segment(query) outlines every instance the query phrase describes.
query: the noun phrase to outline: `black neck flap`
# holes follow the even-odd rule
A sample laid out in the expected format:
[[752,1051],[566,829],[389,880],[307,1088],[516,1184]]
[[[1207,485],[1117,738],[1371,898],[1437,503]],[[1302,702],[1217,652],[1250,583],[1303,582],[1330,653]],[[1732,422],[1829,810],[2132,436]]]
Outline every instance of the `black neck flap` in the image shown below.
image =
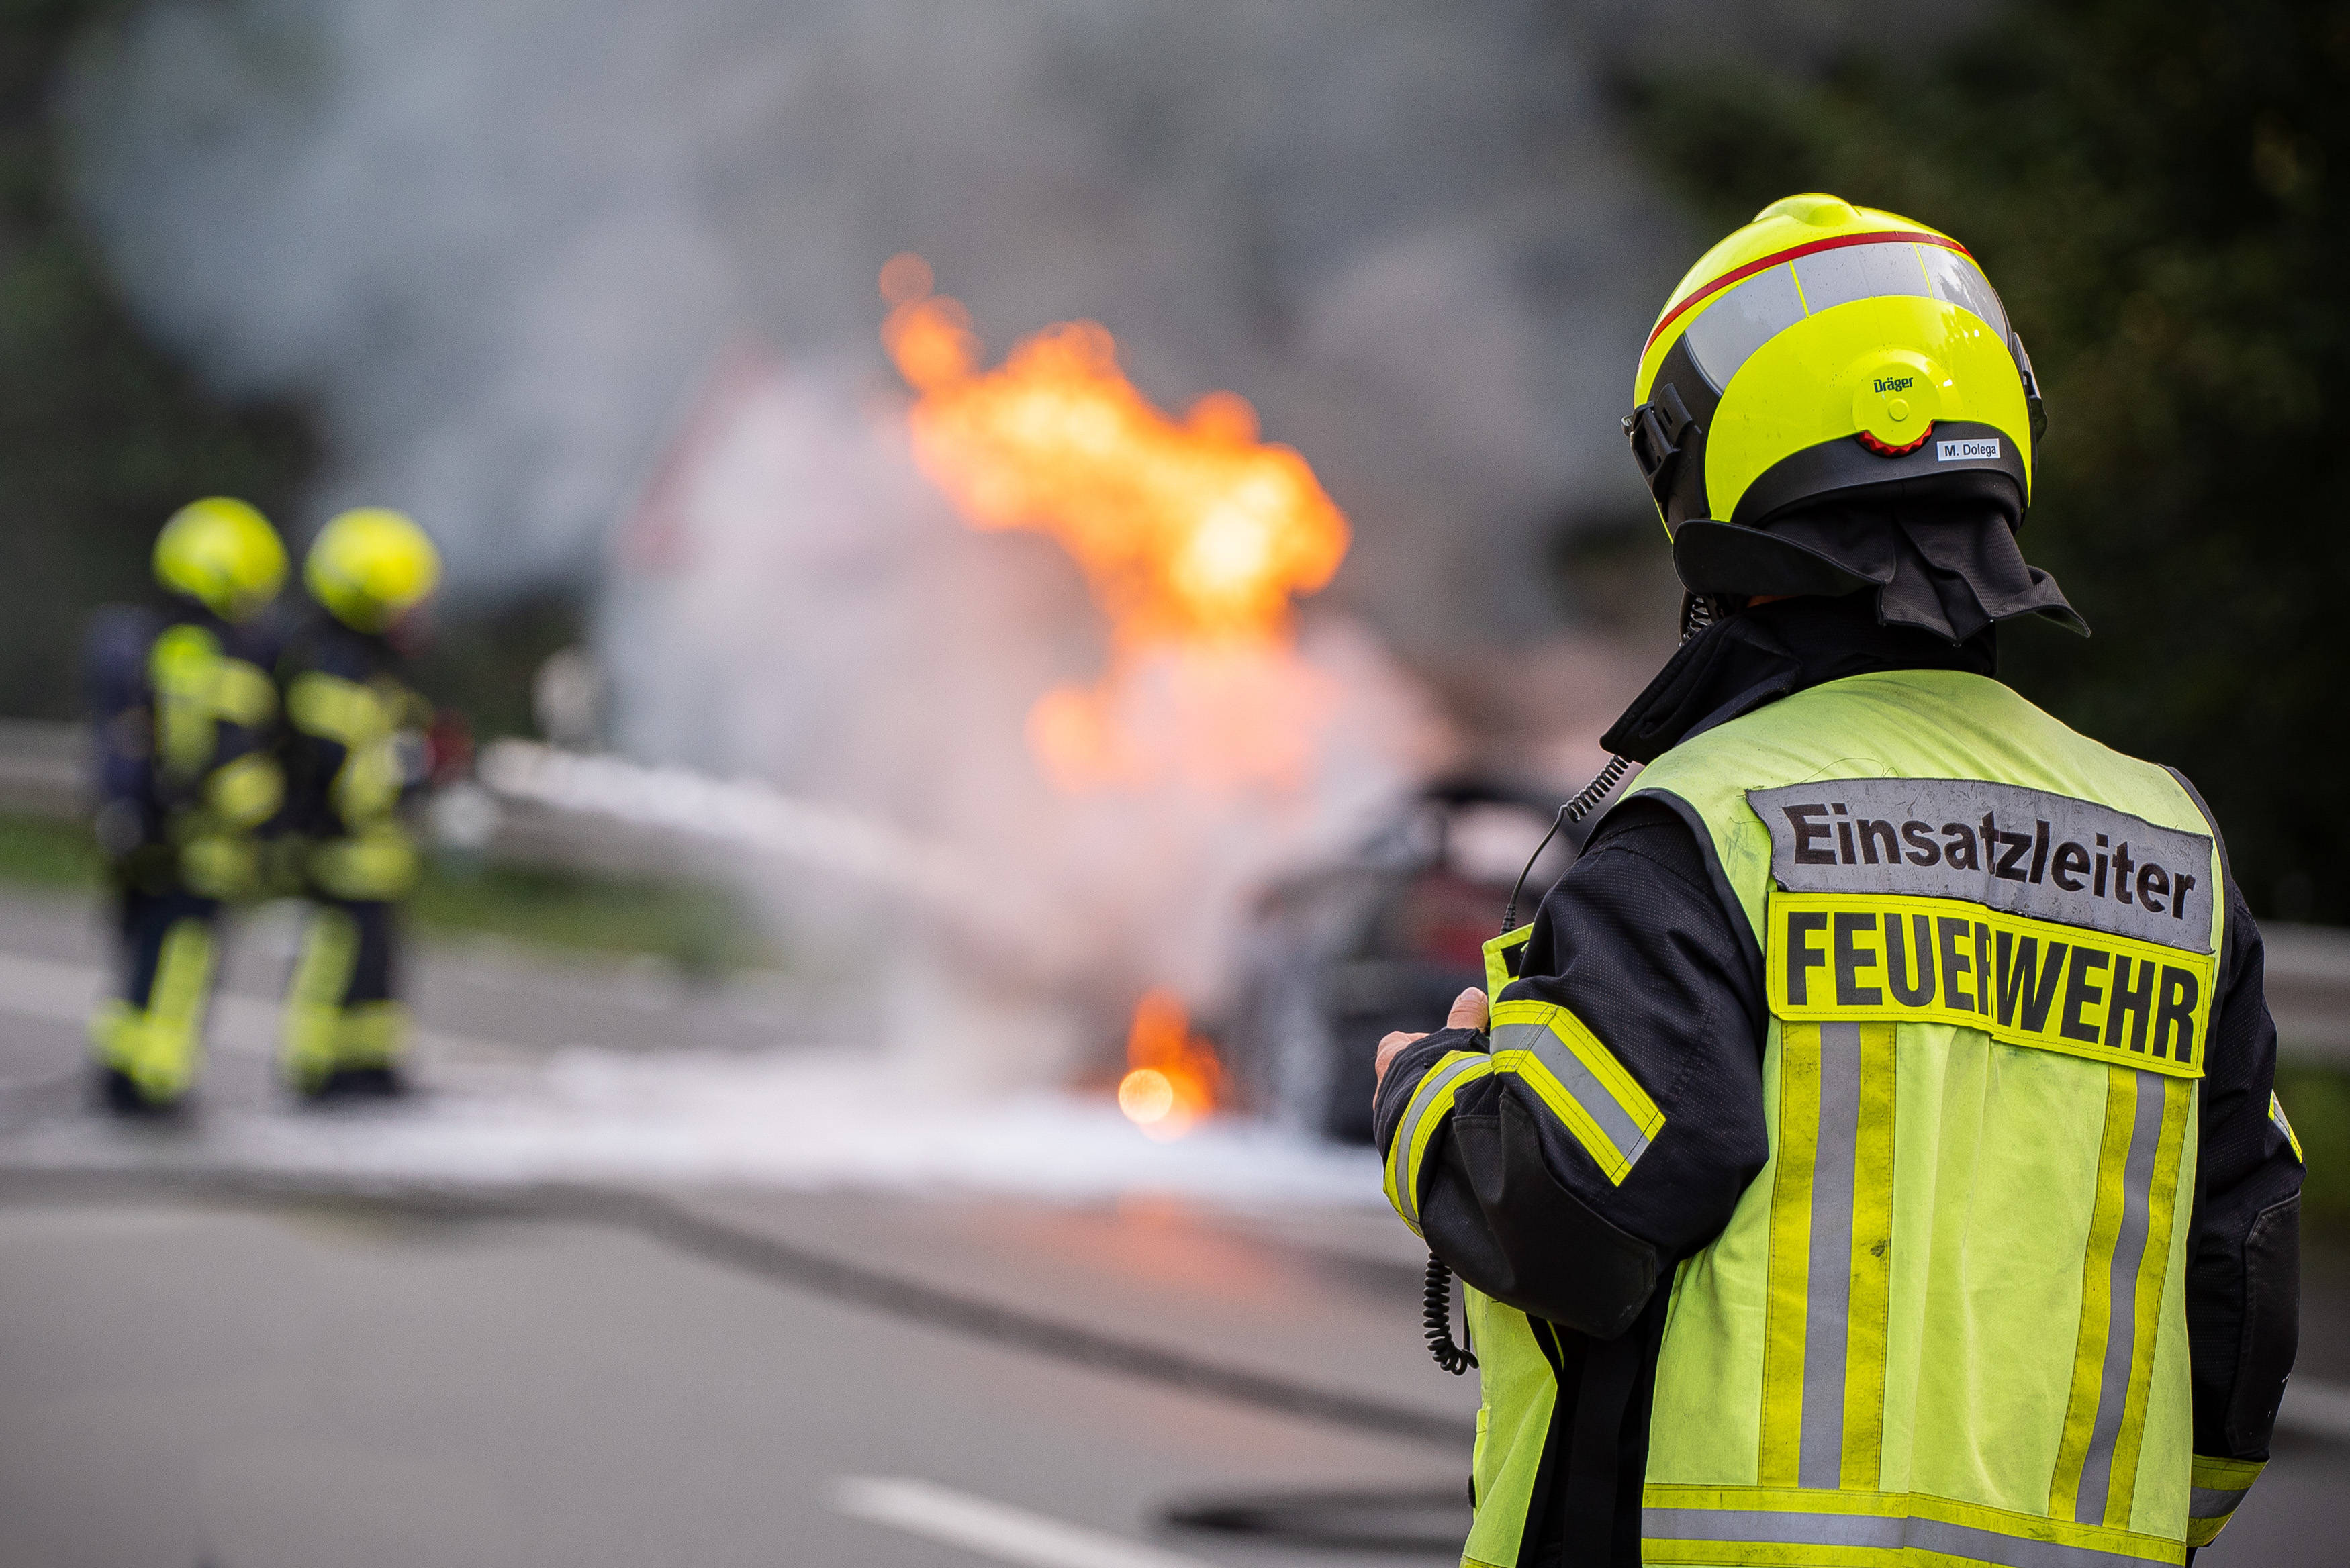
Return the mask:
[[1794,597],[1731,614],[1683,645],[1600,742],[1610,752],[1646,764],[1683,741],[1792,693],[1850,675],[1903,669],[1951,669],[1989,675],[1996,670],[1996,632],[1988,623],[1961,642],[1908,625],[1880,623],[1866,592],[1837,597]]
[[1767,517],[1756,526],[1707,519],[1684,522],[1674,539],[1676,568],[1692,593],[1734,596],[1867,594],[1884,624],[1916,628],[1958,644],[2003,621],[2037,615],[2085,637],[2089,629],[2050,574],[2025,562],[2016,539],[2018,503],[2004,476],[1955,475],[1943,479],[1904,480],[1844,493]]

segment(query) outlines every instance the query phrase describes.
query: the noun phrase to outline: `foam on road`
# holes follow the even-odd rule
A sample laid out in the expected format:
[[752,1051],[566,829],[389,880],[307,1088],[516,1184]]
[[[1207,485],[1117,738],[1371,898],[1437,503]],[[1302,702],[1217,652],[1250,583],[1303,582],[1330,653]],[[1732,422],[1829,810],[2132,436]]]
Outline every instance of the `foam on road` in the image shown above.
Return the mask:
[[0,1161],[17,1166],[166,1163],[286,1174],[356,1175],[519,1183],[563,1179],[719,1181],[814,1189],[972,1190],[1079,1199],[1150,1192],[1244,1204],[1381,1204],[1378,1160],[1367,1150],[1334,1148],[1260,1126],[1210,1121],[1172,1143],[1149,1140],[1106,1100],[1047,1093],[997,1099],[928,1099],[886,1067],[850,1053],[784,1053],[752,1058],[678,1054],[652,1060],[583,1048],[559,1053],[536,1070],[505,1069],[492,1086],[471,1085],[427,1069],[433,1092],[393,1107],[319,1114],[285,1106],[204,1111],[184,1137],[159,1138],[77,1116],[27,1127],[7,1139]]
[[[90,1117],[69,1091],[80,1062],[78,1041],[58,1029],[56,1069],[0,1082],[0,1092],[66,1087],[35,1102],[0,1146],[0,1165],[17,1167],[163,1166],[292,1175],[357,1176],[497,1183],[583,1180],[725,1181],[805,1189],[962,1190],[1079,1199],[1154,1192],[1250,1206],[1382,1204],[1377,1156],[1239,1119],[1211,1119],[1175,1141],[1154,1141],[1119,1114],[1107,1096],[1045,1091],[989,1098],[944,1093],[926,1082],[920,1068],[865,1049],[615,1051],[582,1044],[548,1053],[423,1031],[416,1040],[422,1094],[397,1106],[320,1114],[272,1093],[265,1078],[276,1021],[273,1001],[233,994],[218,999],[212,1022],[213,1063],[198,1115],[168,1137]],[[100,982],[98,971],[79,965],[0,952],[0,1013],[78,1029]]]

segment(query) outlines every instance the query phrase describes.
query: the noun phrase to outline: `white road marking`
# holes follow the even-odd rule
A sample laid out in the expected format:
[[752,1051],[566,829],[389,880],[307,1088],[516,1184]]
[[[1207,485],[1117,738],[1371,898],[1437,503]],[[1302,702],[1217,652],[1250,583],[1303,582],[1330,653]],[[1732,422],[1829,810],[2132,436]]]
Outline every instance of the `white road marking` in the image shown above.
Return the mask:
[[1029,1568],[1210,1568],[1199,1560],[911,1478],[843,1477],[834,1483],[833,1502],[838,1511]]

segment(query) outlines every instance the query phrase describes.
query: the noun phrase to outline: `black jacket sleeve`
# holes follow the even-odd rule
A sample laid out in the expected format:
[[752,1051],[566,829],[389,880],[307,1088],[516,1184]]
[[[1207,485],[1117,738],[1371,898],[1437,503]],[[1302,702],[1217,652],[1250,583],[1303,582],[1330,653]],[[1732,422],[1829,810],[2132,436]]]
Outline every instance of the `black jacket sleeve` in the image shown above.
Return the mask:
[[131,826],[154,826],[144,819],[152,803],[154,736],[146,659],[159,629],[158,618],[144,610],[125,607],[103,607],[93,617],[87,634],[84,654],[85,704],[91,734],[96,791],[101,807],[118,805],[129,813]]
[[[1503,995],[1565,1006],[1638,1082],[1665,1118],[1627,1171],[1612,1174],[1516,1079],[1486,1075],[1461,1089],[1421,1162],[1421,1230],[1432,1250],[1478,1289],[1519,1308],[1605,1339],[1632,1323],[1667,1268],[1715,1237],[1767,1157],[1761,1066],[1765,1020],[1760,960],[1752,934],[1720,892],[1707,846],[1669,805],[1637,796],[1608,814],[1584,853],[1542,903],[1515,981]],[[1376,1107],[1375,1127],[1382,1150],[1389,1148],[1423,1075],[1450,1050],[1485,1050],[1484,1037],[1444,1030],[1408,1050],[1389,1069]]]
[[2263,942],[2233,877],[2229,878],[2220,996],[2201,1085],[2199,1156],[2187,1283],[2195,1451],[2216,1458],[2264,1459],[2298,1335],[2298,1217],[2302,1164],[2272,1109],[2277,1033],[2265,1002]]

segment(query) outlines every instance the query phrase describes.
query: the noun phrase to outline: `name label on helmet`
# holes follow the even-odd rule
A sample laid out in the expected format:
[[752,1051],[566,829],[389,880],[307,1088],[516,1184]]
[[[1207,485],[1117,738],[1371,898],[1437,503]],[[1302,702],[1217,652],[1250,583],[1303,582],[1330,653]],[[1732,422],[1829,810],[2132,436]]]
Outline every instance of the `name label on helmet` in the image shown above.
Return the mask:
[[1973,438],[1970,439],[1944,440],[1937,441],[1937,461],[1940,462],[1965,461],[1998,461],[2002,453],[1999,438]]

